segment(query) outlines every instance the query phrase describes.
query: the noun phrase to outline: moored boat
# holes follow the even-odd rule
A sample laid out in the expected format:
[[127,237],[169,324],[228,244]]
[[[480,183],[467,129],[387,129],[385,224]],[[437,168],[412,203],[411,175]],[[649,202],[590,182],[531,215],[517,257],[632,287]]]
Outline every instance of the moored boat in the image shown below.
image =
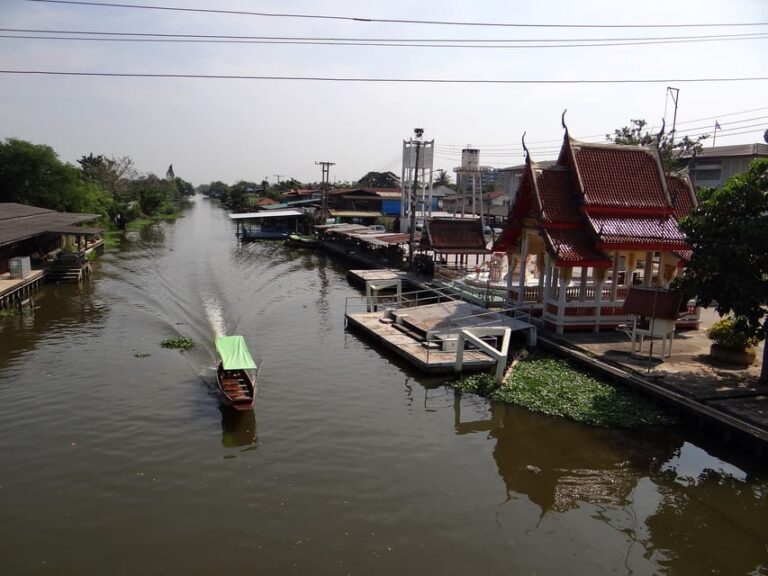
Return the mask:
[[216,338],[215,344],[221,359],[217,371],[217,382],[222,393],[230,405],[237,410],[247,410],[253,408],[256,376],[258,368],[250,353],[242,336],[222,336]]
[[321,244],[320,240],[316,237],[312,236],[301,235],[297,233],[292,233],[285,239],[285,244],[292,247],[307,248],[315,248],[320,246]]

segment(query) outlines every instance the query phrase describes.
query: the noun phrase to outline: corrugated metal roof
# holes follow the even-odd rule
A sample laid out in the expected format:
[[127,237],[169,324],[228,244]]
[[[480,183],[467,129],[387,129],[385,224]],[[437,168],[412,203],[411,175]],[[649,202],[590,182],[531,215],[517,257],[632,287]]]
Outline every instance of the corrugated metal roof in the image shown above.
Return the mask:
[[286,209],[284,210],[275,210],[246,213],[234,214],[229,214],[229,217],[233,220],[261,219],[266,218],[294,217],[303,216],[305,212],[298,210]]
[[0,245],[5,245],[48,233],[55,233],[57,229],[67,228],[77,224],[94,220],[101,216],[97,214],[90,214],[58,212],[41,208],[12,203],[2,203],[0,209]]
[[343,210],[338,210],[332,209],[328,211],[330,212],[331,216],[340,217],[349,217],[372,218],[381,217],[382,213],[379,211],[365,211]]

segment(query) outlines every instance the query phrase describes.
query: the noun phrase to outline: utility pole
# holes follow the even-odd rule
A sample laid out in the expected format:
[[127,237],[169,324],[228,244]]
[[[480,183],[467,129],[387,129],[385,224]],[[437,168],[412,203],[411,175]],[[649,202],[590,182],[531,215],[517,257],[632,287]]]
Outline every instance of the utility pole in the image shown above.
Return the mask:
[[667,91],[674,103],[674,107],[673,120],[671,134],[671,141],[673,145],[676,132],[676,120],[678,108],[679,89],[672,87],[667,87]]
[[418,179],[420,163],[421,140],[424,130],[421,128],[415,128],[414,131],[416,138],[415,145],[416,143],[415,166],[413,183],[411,188],[410,203],[409,249],[409,270],[413,269],[413,260],[415,237],[416,215],[416,197],[418,193]]
[[321,165],[322,171],[322,182],[321,186],[322,190],[322,206],[321,210],[323,222],[324,224],[328,215],[328,198],[329,176],[330,167],[336,164],[333,162],[324,161],[318,162],[316,160],[315,165]]
[[284,177],[285,175],[276,174],[272,175],[275,176],[277,179],[277,184],[279,185],[281,182],[281,177]]

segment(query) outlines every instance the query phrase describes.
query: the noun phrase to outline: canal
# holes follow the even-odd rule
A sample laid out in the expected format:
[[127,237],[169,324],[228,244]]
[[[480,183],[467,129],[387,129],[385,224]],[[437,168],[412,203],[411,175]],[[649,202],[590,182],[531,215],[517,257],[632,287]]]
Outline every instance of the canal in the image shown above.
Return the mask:
[[[0,573],[5,574],[399,574],[768,574],[768,478],[756,455],[735,451],[685,426],[639,431],[600,430],[467,396],[459,399],[440,380],[424,379],[344,329],[344,299],[357,293],[345,281],[345,268],[321,254],[291,250],[277,243],[238,244],[225,212],[198,196],[180,219],[133,233],[96,263],[92,280],[83,286],[47,285],[37,294],[35,314],[0,319]],[[220,405],[215,382],[214,334],[243,334],[261,366],[254,412],[237,415]],[[198,346],[184,354],[158,347],[163,338],[179,334],[192,337]]]

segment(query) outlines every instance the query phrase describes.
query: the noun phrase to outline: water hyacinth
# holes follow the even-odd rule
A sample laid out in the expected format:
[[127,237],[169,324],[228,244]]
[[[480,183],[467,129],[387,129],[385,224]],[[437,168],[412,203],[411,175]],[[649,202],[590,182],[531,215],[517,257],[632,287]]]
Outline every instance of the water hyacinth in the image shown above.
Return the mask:
[[630,428],[640,426],[670,424],[674,419],[653,403],[633,392],[610,384],[576,368],[563,359],[541,355],[536,355],[518,362],[507,381],[498,389],[494,389],[494,378],[488,374],[475,375],[462,379],[454,385],[457,390],[488,396],[494,400],[522,406],[532,411],[554,416],[566,417],[592,426]]
[[196,345],[194,341],[190,338],[185,336],[177,336],[164,339],[160,344],[162,348],[176,349],[182,351],[190,350]]

